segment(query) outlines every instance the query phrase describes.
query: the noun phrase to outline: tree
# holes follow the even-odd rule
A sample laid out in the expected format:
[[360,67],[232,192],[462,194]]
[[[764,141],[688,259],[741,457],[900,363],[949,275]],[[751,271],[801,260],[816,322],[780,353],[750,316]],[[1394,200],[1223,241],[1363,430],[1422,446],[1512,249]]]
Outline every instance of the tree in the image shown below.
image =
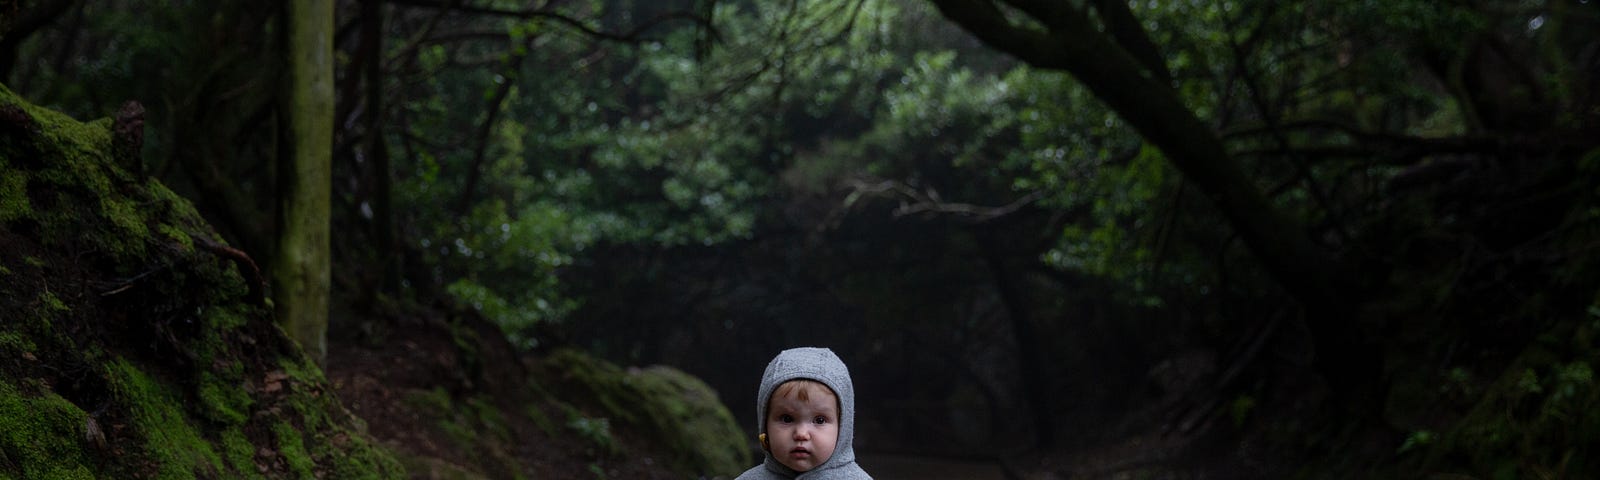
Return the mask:
[[[1342,268],[1334,263],[1327,251],[1314,244],[1287,214],[1268,202],[1226,150],[1221,138],[1187,106],[1171,85],[1165,61],[1123,2],[1109,1],[1090,2],[1104,23],[1104,30],[1091,23],[1091,12],[1064,6],[1045,6],[1037,2],[996,2],[992,0],[932,0],[945,15],[993,47],[1016,56],[1038,68],[1069,71],[1146,138],[1164,152],[1167,158],[1213,201],[1278,281],[1313,309],[1335,308],[1342,300],[1337,293],[1348,280]],[[1001,8],[1002,4],[1021,10],[1046,28],[1041,29],[1011,22]]]
[[280,161],[279,234],[272,272],[277,315],[285,330],[319,363],[325,358],[330,288],[330,236],[331,157],[333,125],[333,2],[326,0],[295,0],[287,3],[285,22],[288,38],[286,53],[289,79],[282,112],[287,124],[284,153]]
[[[1496,239],[1508,236],[1533,244],[1538,237],[1515,231],[1560,232],[1567,210],[1553,207],[1570,198],[1575,187],[1559,183],[1593,141],[1574,141],[1596,122],[1584,82],[1570,75],[1595,64],[1569,52],[1595,45],[1548,26],[1592,20],[1563,2],[1512,10],[1533,21],[1496,20],[1507,13],[1489,6],[1398,2],[1374,9],[1370,4],[1334,2],[1313,7],[1265,2],[1161,24],[1168,41],[1164,49],[1152,37],[1158,14],[1170,15],[1190,7],[1109,0],[1065,3],[1018,0],[931,0],[944,16],[992,47],[1040,69],[1067,72],[1143,137],[1192,187],[1205,195],[1270,278],[1298,301],[1315,343],[1315,363],[1337,392],[1369,414],[1375,412],[1385,390],[1383,330],[1436,312],[1417,309],[1406,297],[1456,286],[1397,282],[1438,268],[1401,253],[1432,230],[1451,231],[1452,241],[1510,247],[1520,244]],[[1504,184],[1462,173],[1462,165],[1485,165],[1508,161],[1517,173]],[[1455,214],[1474,219],[1476,231],[1417,219],[1417,204],[1452,223]],[[1270,190],[1259,172],[1286,171],[1289,178]],[[1185,89],[1199,83],[1218,93],[1199,101]],[[1502,192],[1462,201],[1460,187]],[[1176,79],[1169,62],[1187,60],[1189,77]],[[1407,82],[1431,82],[1444,88],[1394,88]],[[1369,95],[1393,102],[1376,108],[1359,102]],[[1191,38],[1171,31],[1211,29]],[[1350,182],[1350,172],[1362,172],[1363,182]],[[1541,52],[1519,60],[1515,51]],[[1384,65],[1424,65],[1422,70]]]

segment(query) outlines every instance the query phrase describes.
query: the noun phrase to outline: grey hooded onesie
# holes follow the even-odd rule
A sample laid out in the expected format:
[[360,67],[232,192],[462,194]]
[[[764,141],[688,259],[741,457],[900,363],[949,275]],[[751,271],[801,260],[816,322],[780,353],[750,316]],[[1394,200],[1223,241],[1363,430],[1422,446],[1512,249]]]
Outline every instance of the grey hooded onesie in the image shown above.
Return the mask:
[[786,350],[777,355],[766,368],[758,392],[757,401],[758,433],[766,433],[766,421],[769,398],[780,384],[794,379],[811,379],[824,384],[838,396],[840,412],[838,435],[833,454],[822,464],[805,473],[798,473],[778,462],[771,452],[764,449],[764,463],[745,471],[735,480],[871,480],[870,476],[857,464],[853,448],[855,401],[853,386],[846,366],[832,351],[825,348],[804,347]]

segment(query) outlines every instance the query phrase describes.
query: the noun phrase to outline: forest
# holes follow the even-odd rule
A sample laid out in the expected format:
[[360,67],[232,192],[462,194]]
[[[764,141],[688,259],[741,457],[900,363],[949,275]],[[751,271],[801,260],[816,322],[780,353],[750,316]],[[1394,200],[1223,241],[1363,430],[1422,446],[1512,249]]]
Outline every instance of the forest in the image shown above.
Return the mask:
[[1259,478],[1600,479],[1600,2],[1585,0],[1130,0],[0,0],[0,479],[349,479],[732,478],[763,461],[756,401],[764,366],[784,348],[828,347],[847,364],[854,383],[856,462],[875,478],[1138,479]]

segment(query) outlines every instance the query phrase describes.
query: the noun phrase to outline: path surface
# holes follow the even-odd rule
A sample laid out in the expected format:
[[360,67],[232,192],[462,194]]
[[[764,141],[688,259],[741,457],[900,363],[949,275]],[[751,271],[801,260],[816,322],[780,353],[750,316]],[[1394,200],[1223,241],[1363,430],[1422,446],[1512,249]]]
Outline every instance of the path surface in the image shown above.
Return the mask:
[[858,453],[858,463],[877,480],[1001,480],[1005,478],[1002,470],[998,463],[956,459],[946,459],[939,457],[865,453]]

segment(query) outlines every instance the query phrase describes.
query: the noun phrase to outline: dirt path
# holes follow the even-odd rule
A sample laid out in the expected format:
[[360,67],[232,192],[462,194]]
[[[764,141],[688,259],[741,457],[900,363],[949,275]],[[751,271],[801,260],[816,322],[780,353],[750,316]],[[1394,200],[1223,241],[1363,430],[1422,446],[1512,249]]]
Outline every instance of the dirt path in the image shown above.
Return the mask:
[[938,457],[864,453],[859,453],[858,463],[877,480],[1000,480],[1004,478],[1003,472],[998,463],[956,459],[946,459]]

